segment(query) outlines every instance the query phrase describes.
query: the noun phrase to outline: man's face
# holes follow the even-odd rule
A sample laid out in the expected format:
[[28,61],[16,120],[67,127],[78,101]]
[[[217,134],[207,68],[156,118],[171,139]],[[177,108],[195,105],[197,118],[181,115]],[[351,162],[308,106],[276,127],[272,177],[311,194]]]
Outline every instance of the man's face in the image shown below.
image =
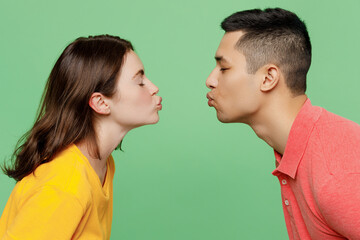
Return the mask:
[[216,52],[215,58],[216,60],[216,65],[206,81],[206,86],[211,90],[207,95],[209,106],[213,106],[217,112],[217,117],[220,121],[225,123],[236,122],[251,123],[252,117],[259,110],[260,94],[260,79],[255,72],[255,74],[249,74],[247,71],[247,66],[245,57],[240,51],[235,48],[236,43],[243,34],[244,33],[240,31],[225,33]]

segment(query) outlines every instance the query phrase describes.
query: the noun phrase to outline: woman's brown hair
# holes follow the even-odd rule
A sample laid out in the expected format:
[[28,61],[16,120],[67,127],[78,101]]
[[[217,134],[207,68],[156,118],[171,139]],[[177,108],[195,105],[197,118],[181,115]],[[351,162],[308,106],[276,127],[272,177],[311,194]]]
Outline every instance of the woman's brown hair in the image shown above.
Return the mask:
[[13,154],[11,166],[4,165],[2,168],[5,174],[19,181],[29,174],[33,173],[38,166],[44,163],[51,161],[56,154],[70,145],[86,139],[94,151],[94,154],[99,155],[97,145],[97,141],[93,125],[95,114],[88,103],[91,95],[96,91],[107,97],[112,97],[116,90],[116,84],[126,53],[134,49],[129,41],[114,36],[106,35],[99,36],[91,36],[87,38],[80,37],[66,47],[54,66],[47,81],[34,126],[19,141]]

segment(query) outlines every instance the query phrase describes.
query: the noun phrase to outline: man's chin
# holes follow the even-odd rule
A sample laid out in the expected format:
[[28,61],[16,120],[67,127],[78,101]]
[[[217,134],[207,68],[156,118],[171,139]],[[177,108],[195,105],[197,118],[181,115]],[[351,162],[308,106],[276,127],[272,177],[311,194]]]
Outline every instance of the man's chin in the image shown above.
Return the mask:
[[231,119],[218,112],[217,113],[217,117],[220,122],[225,123],[231,123],[235,121],[231,121]]

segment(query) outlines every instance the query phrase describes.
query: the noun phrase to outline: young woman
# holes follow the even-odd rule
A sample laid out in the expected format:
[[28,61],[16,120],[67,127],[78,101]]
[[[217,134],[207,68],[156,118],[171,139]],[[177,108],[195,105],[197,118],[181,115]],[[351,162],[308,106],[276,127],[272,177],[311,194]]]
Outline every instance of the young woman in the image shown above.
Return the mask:
[[161,97],[157,96],[158,88],[145,76],[142,62],[134,52],[130,42],[115,36],[104,35],[86,38],[79,38],[69,45],[60,56],[51,72],[46,86],[36,122],[33,127],[25,136],[14,154],[14,161],[12,165],[3,167],[4,173],[15,179],[17,183],[0,218],[0,239],[47,239],[110,239],[112,216],[112,184],[114,173],[114,161],[110,153],[119,146],[126,133],[132,129],[144,125],[157,123],[159,119],[158,112],[162,108]]

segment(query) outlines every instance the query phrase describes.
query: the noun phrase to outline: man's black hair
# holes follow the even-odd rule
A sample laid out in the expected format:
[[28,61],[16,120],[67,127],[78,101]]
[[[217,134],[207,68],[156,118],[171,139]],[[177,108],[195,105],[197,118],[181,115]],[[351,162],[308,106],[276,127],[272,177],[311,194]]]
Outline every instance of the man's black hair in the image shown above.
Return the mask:
[[240,31],[245,32],[234,46],[245,55],[247,63],[248,73],[255,73],[260,67],[270,63],[277,65],[285,75],[287,85],[294,95],[304,94],[306,90],[306,75],[309,69],[311,62],[311,43],[305,23],[295,14],[289,11],[279,8],[269,8],[264,10],[256,9],[237,12],[224,19],[221,25],[222,29],[226,32]]

